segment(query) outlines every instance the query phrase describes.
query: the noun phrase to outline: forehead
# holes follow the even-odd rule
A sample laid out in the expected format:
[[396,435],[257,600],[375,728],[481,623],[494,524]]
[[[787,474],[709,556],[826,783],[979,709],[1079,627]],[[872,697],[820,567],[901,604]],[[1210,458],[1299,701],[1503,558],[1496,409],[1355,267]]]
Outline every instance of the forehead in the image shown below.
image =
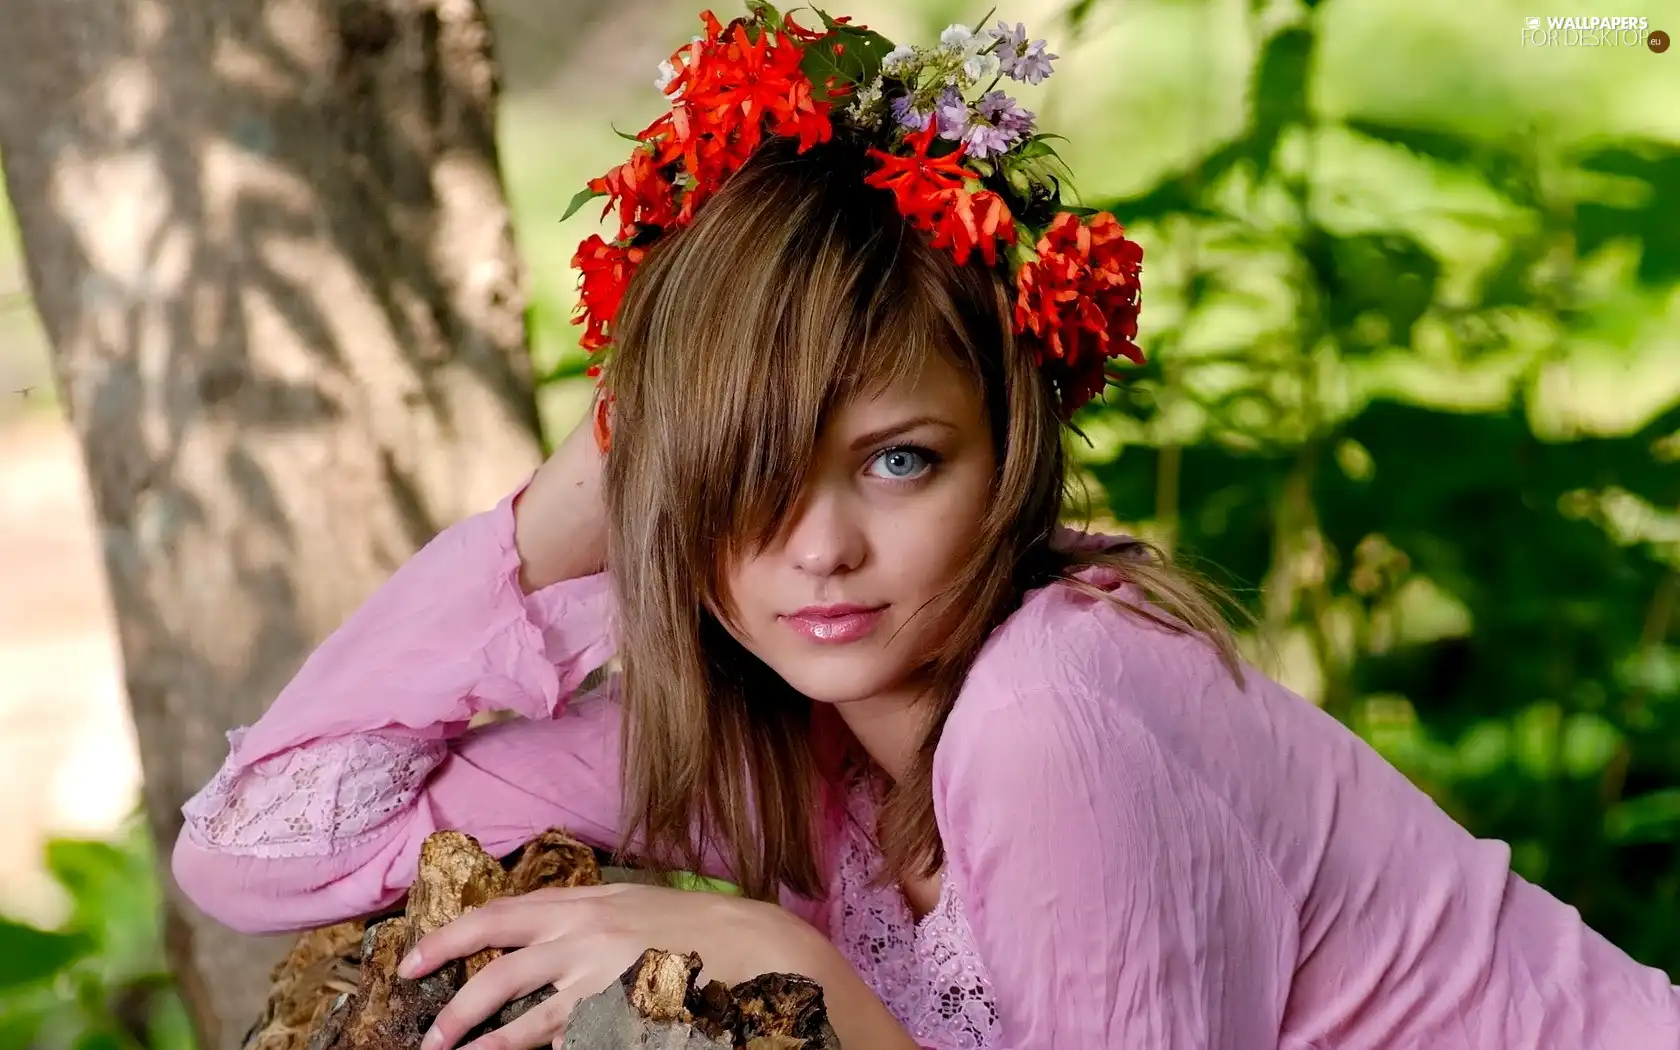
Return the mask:
[[969,376],[943,353],[926,354],[913,368],[893,372],[837,407],[830,422],[830,429],[835,432],[856,433],[899,424],[912,417],[927,416],[958,426],[980,425],[983,421],[982,400],[975,377]]

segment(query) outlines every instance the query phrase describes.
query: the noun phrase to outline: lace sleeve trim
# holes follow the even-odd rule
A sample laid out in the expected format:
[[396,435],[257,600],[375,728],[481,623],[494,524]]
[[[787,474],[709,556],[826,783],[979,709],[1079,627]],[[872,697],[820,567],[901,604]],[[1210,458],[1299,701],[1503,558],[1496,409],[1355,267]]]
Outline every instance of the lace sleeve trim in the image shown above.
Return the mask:
[[[448,742],[394,730],[319,740],[273,756],[230,773],[231,762],[182,808],[189,829],[202,843],[225,853],[266,858],[324,857],[362,841],[415,801],[430,774],[447,756]],[[230,744],[236,751],[244,730],[229,733]]]

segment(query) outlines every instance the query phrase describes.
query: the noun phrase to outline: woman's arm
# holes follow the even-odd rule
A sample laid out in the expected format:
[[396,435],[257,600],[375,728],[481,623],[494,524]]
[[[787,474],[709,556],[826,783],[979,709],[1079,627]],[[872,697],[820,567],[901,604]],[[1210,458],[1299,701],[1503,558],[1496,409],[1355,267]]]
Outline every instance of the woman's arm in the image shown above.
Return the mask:
[[605,570],[607,549],[604,498],[601,487],[603,463],[591,429],[592,410],[542,466],[515,502],[515,544],[520,561],[520,583],[526,594],[561,582],[593,575]]
[[1130,1050],[1255,1050],[1276,1045],[1294,962],[1295,911],[1281,884],[1225,807],[1135,720],[1071,682],[1027,692],[978,687],[965,694],[941,739],[935,791],[949,862],[996,1006],[1003,1047],[1024,1050],[1070,1047],[1124,1047]]
[[786,967],[815,981],[822,986],[825,1006],[838,1041],[843,1048],[859,1047],[874,1050],[920,1050],[919,1045],[833,944],[813,928],[807,926],[792,938],[792,959]]
[[[257,724],[230,735],[231,753],[215,780],[189,802],[175,855],[176,880],[205,911],[242,930],[273,930],[315,925],[374,910],[398,896],[411,877],[420,840],[441,826],[465,829],[493,848],[512,848],[551,824],[565,824],[616,838],[616,705],[609,694],[591,706],[592,715],[555,721],[570,696],[611,655],[613,608],[609,579],[599,569],[599,517],[586,498],[595,451],[570,438],[523,491],[443,532],[409,561],[316,651]],[[533,720],[466,734],[473,717],[494,710],[512,711]]]

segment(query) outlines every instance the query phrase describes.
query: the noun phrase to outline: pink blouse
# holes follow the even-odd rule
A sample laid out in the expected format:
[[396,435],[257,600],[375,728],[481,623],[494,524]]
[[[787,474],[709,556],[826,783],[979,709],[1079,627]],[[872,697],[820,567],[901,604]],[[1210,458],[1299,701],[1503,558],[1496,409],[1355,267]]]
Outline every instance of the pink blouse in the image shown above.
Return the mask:
[[[913,1035],[933,1050],[1040,1050],[1106,1047],[1165,1050],[1680,1050],[1680,997],[1663,972],[1639,965],[1583,924],[1577,912],[1511,873],[1505,844],[1474,839],[1341,724],[1255,671],[1239,686],[1202,641],[1166,633],[1107,604],[1055,586],[1034,592],[983,648],[945,728],[935,757],[935,814],[948,857],[938,906],[918,923],[899,892],[868,885],[880,857],[858,822],[838,833],[828,902],[783,901],[825,931]],[[258,723],[230,735],[231,753],[217,777],[188,803],[173,860],[176,881],[205,912],[244,932],[274,932],[326,924],[386,907],[405,891],[423,838],[437,828],[461,828],[500,855],[553,825],[607,847],[618,842],[618,711],[614,681],[583,697],[573,694],[612,653],[614,605],[605,575],[520,592],[511,499],[438,535],[318,649]],[[511,709],[524,719],[469,729],[476,713]],[[706,873],[730,876],[716,855]]]

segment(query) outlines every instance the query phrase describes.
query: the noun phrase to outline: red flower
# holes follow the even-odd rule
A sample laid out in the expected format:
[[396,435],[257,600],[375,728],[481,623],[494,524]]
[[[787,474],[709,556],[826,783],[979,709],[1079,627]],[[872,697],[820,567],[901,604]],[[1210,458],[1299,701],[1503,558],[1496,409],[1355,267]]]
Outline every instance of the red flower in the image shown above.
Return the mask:
[[579,300],[573,323],[585,324],[586,330],[579,343],[586,351],[592,353],[608,345],[611,341],[608,329],[615,318],[630,280],[645,254],[644,249],[606,242],[598,235],[592,235],[582,243],[572,262],[580,272]]
[[1069,416],[1104,389],[1106,361],[1121,356],[1142,365],[1144,356],[1135,343],[1140,295],[1141,246],[1125,237],[1123,227],[1107,212],[1083,221],[1073,213],[1059,213],[1037,245],[1037,258],[1022,265],[1016,274],[1015,330],[1032,338],[1039,364],[1054,383],[1063,413]]
[[976,247],[988,266],[996,263],[998,242],[1015,243],[1016,235],[1014,219],[1001,196],[990,190],[970,192],[964,189],[943,191],[937,209],[929,213],[933,237],[932,247],[950,249],[958,265],[966,265]]
[[[708,31],[706,37],[672,56],[678,73],[665,90],[677,100],[672,115],[688,117],[672,125],[676,133],[667,147],[686,157],[688,171],[705,184],[707,177],[728,176],[745,161],[767,134],[798,138],[802,150],[833,136],[827,104],[814,99],[811,82],[800,67],[805,51],[788,33],[760,24],[753,40],[743,19],[721,28],[709,11],[701,15]],[[703,153],[726,161],[721,172],[699,162]]]
[[801,66],[804,50],[796,40],[817,41],[824,37],[787,20],[780,29],[764,22],[742,19],[723,26],[709,10],[701,14],[705,34],[671,56],[676,72],[664,91],[673,101],[671,110],[651,123],[637,137],[642,143],[627,161],[588,185],[608,197],[605,215],[617,211],[620,227],[617,245],[593,236],[582,244],[573,262],[581,272],[579,309],[574,320],[587,326],[581,344],[591,353],[609,344],[608,328],[643,250],[622,247],[649,230],[661,231],[688,224],[700,206],[746,162],[767,136],[798,138],[801,151],[832,137],[828,101],[819,101]]
[[933,235],[932,246],[950,250],[959,265],[966,265],[977,248],[988,265],[996,264],[998,242],[1015,243],[1014,219],[1001,196],[990,190],[969,191],[964,184],[975,175],[961,165],[965,152],[962,148],[938,158],[927,155],[938,130],[931,124],[927,129],[907,135],[904,140],[912,152],[906,157],[871,148],[869,155],[880,166],[864,178],[867,185],[893,192],[900,213],[916,227]]
[[610,411],[614,399],[612,393],[599,389],[592,410],[593,423],[592,428],[595,441],[600,452],[605,455],[610,449],[611,430],[610,425]]
[[665,227],[676,223],[678,213],[673,186],[668,177],[660,171],[652,153],[645,149],[636,149],[626,162],[588,183],[589,189],[608,196],[609,200],[602,217],[617,209],[620,225],[619,239],[627,240],[634,236],[637,226]]
[[931,121],[928,129],[905,136],[905,143],[912,148],[909,155],[899,155],[872,148],[867,155],[878,162],[879,168],[865,176],[866,185],[889,190],[894,194],[901,214],[922,228],[931,230],[932,222],[942,205],[944,192],[961,190],[970,173],[961,166],[962,149],[941,157],[929,157],[927,152],[937,133],[937,128]]
[[822,38],[790,22],[781,32],[767,25],[755,25],[755,40],[745,19],[723,26],[709,11],[702,14],[705,35],[671,55],[676,72],[665,90],[674,102],[670,111],[653,121],[636,137],[652,149],[641,149],[625,164],[589,185],[609,195],[608,211],[619,210],[622,238],[631,235],[633,226],[685,226],[708,197],[742,166],[768,135],[798,138],[802,150],[833,137],[828,102],[818,101],[801,67],[804,51],[794,38]]

